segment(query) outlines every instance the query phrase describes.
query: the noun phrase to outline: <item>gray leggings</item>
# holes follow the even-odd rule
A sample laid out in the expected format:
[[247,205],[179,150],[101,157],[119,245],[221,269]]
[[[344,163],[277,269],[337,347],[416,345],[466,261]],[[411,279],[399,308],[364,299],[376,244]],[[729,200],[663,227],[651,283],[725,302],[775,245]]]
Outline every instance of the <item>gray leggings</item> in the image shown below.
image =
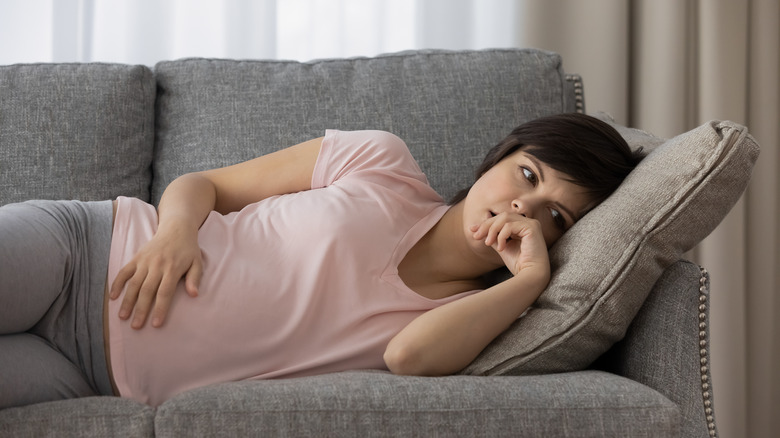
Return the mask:
[[44,201],[31,201],[0,207],[0,409],[47,401],[87,396],[112,394],[103,342],[103,301],[112,229],[112,202]]

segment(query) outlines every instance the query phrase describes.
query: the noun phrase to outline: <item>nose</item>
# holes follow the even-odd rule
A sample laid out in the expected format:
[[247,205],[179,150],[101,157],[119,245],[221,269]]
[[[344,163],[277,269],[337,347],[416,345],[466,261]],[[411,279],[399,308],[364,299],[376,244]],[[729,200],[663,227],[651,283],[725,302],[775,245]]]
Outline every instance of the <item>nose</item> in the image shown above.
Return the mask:
[[533,220],[534,214],[533,215],[534,208],[534,204],[532,200],[524,198],[517,198],[512,201],[512,211],[525,217],[532,218]]

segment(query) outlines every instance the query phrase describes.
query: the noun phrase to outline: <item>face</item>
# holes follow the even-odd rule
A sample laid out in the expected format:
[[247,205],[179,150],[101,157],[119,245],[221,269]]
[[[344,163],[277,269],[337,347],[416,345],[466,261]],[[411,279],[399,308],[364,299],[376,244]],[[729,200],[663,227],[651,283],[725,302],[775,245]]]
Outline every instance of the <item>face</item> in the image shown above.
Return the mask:
[[590,200],[582,187],[568,181],[565,175],[549,167],[521,149],[506,157],[480,177],[470,190],[465,200],[463,213],[464,227],[468,230],[471,225],[478,224],[491,217],[504,212],[514,213],[538,220],[540,222],[546,244],[550,246],[581,217]]

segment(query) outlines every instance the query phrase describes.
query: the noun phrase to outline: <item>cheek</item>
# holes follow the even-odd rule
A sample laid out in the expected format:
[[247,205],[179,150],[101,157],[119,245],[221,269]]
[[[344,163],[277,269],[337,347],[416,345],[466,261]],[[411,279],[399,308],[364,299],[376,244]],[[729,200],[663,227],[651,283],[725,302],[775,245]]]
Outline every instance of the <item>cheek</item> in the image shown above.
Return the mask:
[[479,194],[484,197],[497,198],[505,197],[511,193],[514,187],[509,178],[494,170],[489,171],[480,178],[475,184],[478,189]]
[[473,184],[468,194],[466,199],[472,203],[481,203],[491,196],[492,192],[489,182],[484,176]]
[[543,230],[543,234],[546,245],[548,249],[553,246],[554,243],[561,238],[563,234],[557,228],[553,227],[549,227],[543,224],[542,226]]

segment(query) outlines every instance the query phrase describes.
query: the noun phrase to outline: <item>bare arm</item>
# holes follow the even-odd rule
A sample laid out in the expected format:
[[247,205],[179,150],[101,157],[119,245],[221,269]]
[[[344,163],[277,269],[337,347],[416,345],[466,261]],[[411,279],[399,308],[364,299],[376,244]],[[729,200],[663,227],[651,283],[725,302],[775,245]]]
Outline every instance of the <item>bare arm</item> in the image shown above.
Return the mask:
[[[496,337],[510,326],[539,296],[550,280],[550,267],[546,246],[538,222],[530,219],[514,217],[490,219],[476,230],[474,236],[478,240],[487,239],[486,243],[496,249],[514,276],[503,282],[476,294],[462,298],[426,312],[411,322],[392,339],[387,347],[384,357],[387,367],[395,374],[434,376],[452,374],[464,368]],[[490,227],[500,220],[506,222],[497,227]]]
[[110,299],[116,299],[125,291],[119,317],[126,320],[133,316],[132,328],[142,328],[151,311],[153,327],[162,326],[178,282],[184,277],[187,294],[197,296],[202,268],[201,256],[197,241],[198,230],[212,210],[225,214],[240,210],[250,204],[272,196],[296,192],[310,189],[313,172],[323,139],[318,138],[279,151],[228,167],[183,175],[172,182],[165,190],[158,209],[159,225],[155,235],[126,266],[120,270],[110,290]]
[[388,367],[393,373],[409,375],[429,375],[433,376],[453,374],[466,366],[496,337],[510,326],[533,302],[547,283],[541,277],[529,273],[529,275],[518,275],[484,291],[455,301],[429,311],[414,320],[390,341],[385,354],[385,360]]

